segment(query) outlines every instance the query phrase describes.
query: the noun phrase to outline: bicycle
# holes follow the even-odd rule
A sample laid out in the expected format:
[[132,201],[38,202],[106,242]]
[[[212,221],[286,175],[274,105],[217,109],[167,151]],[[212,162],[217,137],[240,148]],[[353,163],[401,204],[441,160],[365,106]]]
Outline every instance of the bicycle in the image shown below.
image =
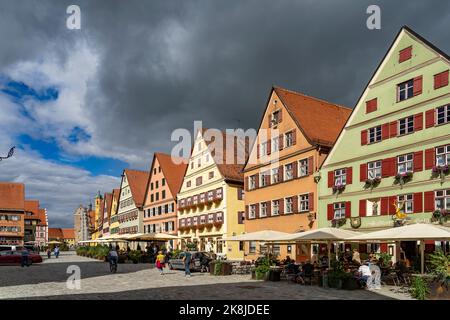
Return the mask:
[[110,272],[112,273],[116,273],[117,271],[117,260],[115,259],[111,259],[111,258],[109,259],[110,265]]

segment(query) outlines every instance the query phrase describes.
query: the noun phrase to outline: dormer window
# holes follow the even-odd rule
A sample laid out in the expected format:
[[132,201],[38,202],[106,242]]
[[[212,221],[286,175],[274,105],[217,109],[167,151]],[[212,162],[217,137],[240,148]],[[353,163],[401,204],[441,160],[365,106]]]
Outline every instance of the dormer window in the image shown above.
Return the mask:
[[270,119],[270,123],[269,127],[274,126],[281,122],[281,110],[275,110],[271,115]]

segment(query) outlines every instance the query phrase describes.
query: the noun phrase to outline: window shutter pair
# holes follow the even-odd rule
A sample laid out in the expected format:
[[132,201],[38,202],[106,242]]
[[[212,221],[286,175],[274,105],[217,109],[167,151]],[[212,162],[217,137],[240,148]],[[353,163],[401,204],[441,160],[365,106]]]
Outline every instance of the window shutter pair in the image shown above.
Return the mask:
[[435,124],[435,109],[430,109],[432,110],[427,110],[425,113],[425,127],[428,128],[433,127]]
[[414,78],[413,83],[413,96],[416,96],[422,94],[423,78],[422,76],[417,76],[419,77]]
[[367,173],[368,168],[367,163],[364,163],[360,165],[360,182],[365,182],[368,178],[368,171]]
[[435,148],[431,148],[426,150],[425,151],[425,169],[427,170],[432,169],[435,164]]
[[373,112],[377,110],[377,98],[375,98],[368,101],[366,101],[366,113],[370,113]]
[[396,209],[394,205],[397,201],[397,196],[390,196],[388,199],[388,205],[389,211],[387,212],[391,215],[394,215],[396,213]]
[[449,70],[447,70],[438,74],[434,75],[434,89],[439,89],[439,88],[447,86],[449,82]]
[[424,212],[433,212],[435,209],[435,195],[433,191],[428,191],[424,193]]
[[419,131],[423,129],[423,113],[419,113],[415,115],[414,116],[414,131]]
[[423,151],[419,151],[414,153],[413,163],[414,165],[414,169],[413,167],[414,172],[421,172],[423,169]]

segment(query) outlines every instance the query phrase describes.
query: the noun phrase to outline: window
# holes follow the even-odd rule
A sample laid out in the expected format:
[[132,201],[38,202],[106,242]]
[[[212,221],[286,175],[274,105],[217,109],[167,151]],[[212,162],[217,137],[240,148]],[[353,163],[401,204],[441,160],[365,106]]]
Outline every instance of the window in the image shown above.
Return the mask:
[[413,195],[411,194],[406,194],[408,195],[404,195],[398,196],[398,203],[403,213],[413,213]]
[[284,180],[289,180],[293,179],[293,167],[292,163],[290,164],[285,165],[285,169]]
[[273,168],[271,172],[272,172],[271,178],[272,184],[278,183],[279,181],[279,177],[278,173],[279,175],[279,169],[277,168]]
[[279,200],[276,200],[272,201],[272,206],[271,215],[279,215]]
[[341,203],[335,203],[334,206],[334,219],[341,219],[345,218],[345,203],[343,202]]
[[260,174],[260,186],[263,187],[267,186],[267,180],[268,182],[267,176],[267,172],[264,172]]
[[191,187],[191,181],[187,181],[186,183],[186,187],[189,187],[187,188]]
[[200,176],[201,177],[197,177],[196,180],[196,186],[198,186],[202,185],[202,177]]
[[191,169],[195,168],[194,167],[194,162],[192,160],[191,165]]
[[256,205],[250,205],[249,208],[249,218],[252,219],[256,218]]
[[293,133],[292,131],[285,133],[285,142],[284,144],[286,148],[292,146],[293,144]]
[[381,161],[375,161],[373,162],[369,162],[368,165],[368,179],[382,178],[381,177]]
[[268,143],[266,142],[262,143],[261,142],[261,146],[260,155],[267,155],[268,153]]
[[413,95],[413,83],[414,81],[412,79],[410,80],[400,84],[397,86],[398,92],[398,101],[402,101],[412,97]]
[[300,177],[307,176],[308,174],[308,159],[302,159],[304,160],[300,160],[298,165],[299,171],[299,175]]
[[154,168],[154,174],[158,173],[157,172],[157,170],[158,169]]
[[155,188],[159,188],[159,181],[156,181],[155,184]]
[[342,185],[346,185],[346,169],[337,169],[339,170],[335,170],[334,175],[334,184],[335,186]]
[[159,194],[157,191],[155,199],[157,202],[159,199]]
[[165,178],[162,178],[162,182],[161,185],[164,186],[165,186]]
[[309,194],[299,195],[300,212],[304,212],[309,211]]
[[436,164],[437,166],[441,166],[450,165],[450,145],[445,146],[436,148]]
[[258,176],[254,175],[250,177],[250,181],[249,186],[250,190],[252,190],[256,188],[256,179],[257,177]]
[[210,171],[212,172],[209,172],[209,179],[213,179],[214,177],[214,171]]
[[161,167],[159,167],[158,170],[159,173],[161,173]]
[[239,251],[244,251],[244,243],[246,242],[243,241],[239,241]]
[[154,188],[153,181],[151,184],[151,190],[155,189]]
[[408,134],[414,132],[414,116],[412,116],[402,119],[399,120],[399,134],[402,135]]
[[165,199],[166,195],[166,193],[164,189],[161,194],[161,198],[164,199]]
[[437,123],[438,125],[441,124],[449,123],[450,121],[450,105],[445,105],[447,106],[444,106],[437,108]]
[[366,205],[366,216],[378,216],[381,214],[380,211],[380,201],[382,201],[378,198],[379,199],[373,199],[367,200]]
[[285,199],[285,212],[286,214],[294,212],[293,211],[293,198],[291,197]]
[[273,125],[275,125],[279,123],[280,117],[280,110],[276,110],[278,111],[273,112],[271,116],[272,124]]
[[369,143],[375,143],[381,141],[382,135],[382,131],[381,126],[376,126],[378,127],[371,128],[368,130],[369,134]]
[[406,154],[408,155],[403,155],[398,157],[398,168],[397,173],[401,174],[403,173],[412,172],[413,170],[413,154]]
[[435,208],[437,209],[441,209],[445,210],[450,211],[450,189],[446,190],[435,191]]
[[197,161],[197,167],[200,167],[201,165],[201,159],[200,157]]
[[267,215],[267,202],[264,202],[260,204],[260,217],[266,217]]
[[154,202],[154,196],[155,195],[151,194],[151,202]]
[[272,153],[277,152],[279,149],[279,139],[277,138],[273,138],[275,139],[272,139],[271,145]]
[[249,244],[249,253],[256,253],[256,241],[250,241]]

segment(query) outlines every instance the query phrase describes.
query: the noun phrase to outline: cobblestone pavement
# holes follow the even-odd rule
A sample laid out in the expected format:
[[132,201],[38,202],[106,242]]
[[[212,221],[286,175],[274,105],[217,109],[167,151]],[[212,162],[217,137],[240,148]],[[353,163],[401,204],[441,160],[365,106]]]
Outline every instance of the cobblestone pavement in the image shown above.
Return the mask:
[[[19,266],[0,266],[0,299],[166,299],[193,299],[197,300],[220,299],[284,299],[288,300],[329,299],[371,300],[384,299],[410,299],[408,296],[392,292],[389,287],[373,292],[362,290],[347,291],[332,289],[326,289],[315,286],[303,286],[284,281],[276,282],[268,282],[251,280],[249,275],[235,275],[218,277],[200,273],[193,273],[191,278],[185,278],[183,271],[167,270],[166,274],[161,276],[158,271],[147,264],[119,264],[117,274],[111,274],[107,263],[88,258],[76,256],[74,252],[63,252],[58,260],[53,257],[49,260],[45,257],[43,263],[35,264],[28,268],[23,268]],[[66,269],[71,265],[76,265],[80,267],[81,273],[81,289],[68,289],[66,283],[69,276]]]

